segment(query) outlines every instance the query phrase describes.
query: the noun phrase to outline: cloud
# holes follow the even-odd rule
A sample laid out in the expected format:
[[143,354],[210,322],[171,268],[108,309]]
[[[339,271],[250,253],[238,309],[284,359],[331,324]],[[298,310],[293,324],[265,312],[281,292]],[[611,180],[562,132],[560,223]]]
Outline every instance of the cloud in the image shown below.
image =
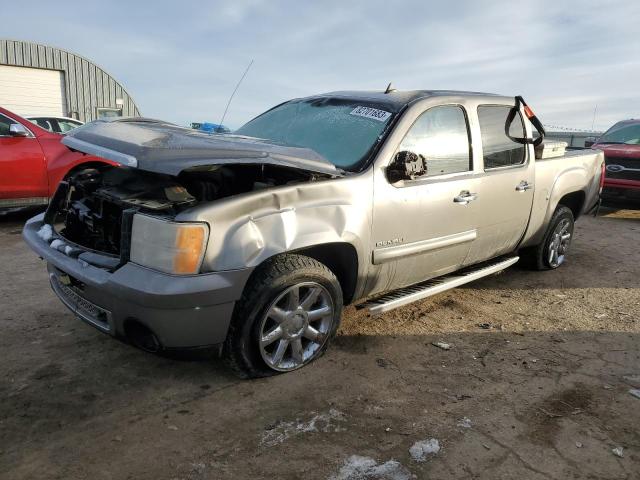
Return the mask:
[[390,80],[399,88],[456,89],[524,95],[547,123],[590,129],[595,105],[599,106],[595,126],[602,129],[619,119],[640,115],[637,80],[640,76],[640,40],[636,27],[640,12],[639,1],[550,1],[530,2],[456,1],[338,1],[308,2],[272,0],[201,2],[129,2],[114,0],[107,9],[102,2],[71,2],[63,9],[51,2],[16,4],[0,13],[4,36],[55,45],[87,56],[118,78],[130,92],[144,114],[184,124],[193,121],[218,121],[230,94],[250,59],[256,60],[232,104],[226,123],[235,127],[273,105],[287,99],[327,91],[347,89],[383,89]]

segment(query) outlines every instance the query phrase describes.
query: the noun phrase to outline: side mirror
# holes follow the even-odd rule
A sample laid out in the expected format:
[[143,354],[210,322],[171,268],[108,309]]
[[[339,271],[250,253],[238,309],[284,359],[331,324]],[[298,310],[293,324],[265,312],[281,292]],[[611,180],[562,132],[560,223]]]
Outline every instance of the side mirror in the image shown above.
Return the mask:
[[387,168],[386,172],[389,183],[394,183],[401,180],[413,180],[419,177],[427,174],[427,163],[424,156],[410,151],[400,151],[395,156],[393,160]]
[[585,148],[589,148],[593,146],[594,145],[596,141],[596,137],[586,137],[584,143]]
[[9,131],[9,135],[13,137],[27,137],[29,136],[29,132],[22,124],[16,123],[14,123],[10,125]]

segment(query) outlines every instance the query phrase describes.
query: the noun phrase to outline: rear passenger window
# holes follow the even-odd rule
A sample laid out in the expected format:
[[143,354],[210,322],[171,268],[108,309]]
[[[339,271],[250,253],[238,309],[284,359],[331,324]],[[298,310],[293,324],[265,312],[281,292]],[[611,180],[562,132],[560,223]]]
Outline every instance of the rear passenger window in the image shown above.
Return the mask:
[[46,119],[42,118],[38,118],[34,120],[37,125],[47,130],[52,132],[54,131],[53,127],[50,122]]
[[420,115],[403,140],[398,151],[408,151],[423,155],[427,162],[427,176],[431,176],[471,171],[472,167],[468,127],[464,110],[460,106],[447,105],[433,107]]
[[[487,106],[478,106],[478,116],[480,126],[485,170],[490,169],[524,164],[526,157],[526,150],[525,145],[515,142],[509,138],[505,132],[505,124],[509,113],[512,107],[506,106]],[[525,137],[524,123],[519,112],[514,118],[509,127],[509,133],[512,137],[519,138]]]

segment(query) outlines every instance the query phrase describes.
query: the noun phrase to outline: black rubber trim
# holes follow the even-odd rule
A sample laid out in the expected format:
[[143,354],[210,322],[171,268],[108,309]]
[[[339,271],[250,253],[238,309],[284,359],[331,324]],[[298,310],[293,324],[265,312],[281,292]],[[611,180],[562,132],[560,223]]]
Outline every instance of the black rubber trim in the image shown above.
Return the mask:
[[530,118],[527,114],[528,121],[529,120],[539,133],[539,137],[536,139],[522,138],[512,137],[509,132],[511,123],[519,112],[521,107],[528,107],[522,96],[515,96],[515,106],[510,110],[505,123],[505,134],[514,142],[522,144],[533,144],[534,147],[540,145],[543,141],[546,135],[546,132],[541,122],[534,113]]

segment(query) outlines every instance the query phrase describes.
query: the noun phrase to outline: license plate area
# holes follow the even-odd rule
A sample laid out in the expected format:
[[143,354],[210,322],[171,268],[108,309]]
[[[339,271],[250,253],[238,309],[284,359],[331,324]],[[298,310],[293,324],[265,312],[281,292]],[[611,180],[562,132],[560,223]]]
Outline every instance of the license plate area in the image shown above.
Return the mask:
[[64,304],[77,316],[82,320],[103,331],[108,333],[112,333],[113,329],[112,325],[111,312],[92,303],[83,296],[84,288],[84,284],[73,277],[67,274],[61,272],[60,274],[50,273],[50,281],[52,289]]

